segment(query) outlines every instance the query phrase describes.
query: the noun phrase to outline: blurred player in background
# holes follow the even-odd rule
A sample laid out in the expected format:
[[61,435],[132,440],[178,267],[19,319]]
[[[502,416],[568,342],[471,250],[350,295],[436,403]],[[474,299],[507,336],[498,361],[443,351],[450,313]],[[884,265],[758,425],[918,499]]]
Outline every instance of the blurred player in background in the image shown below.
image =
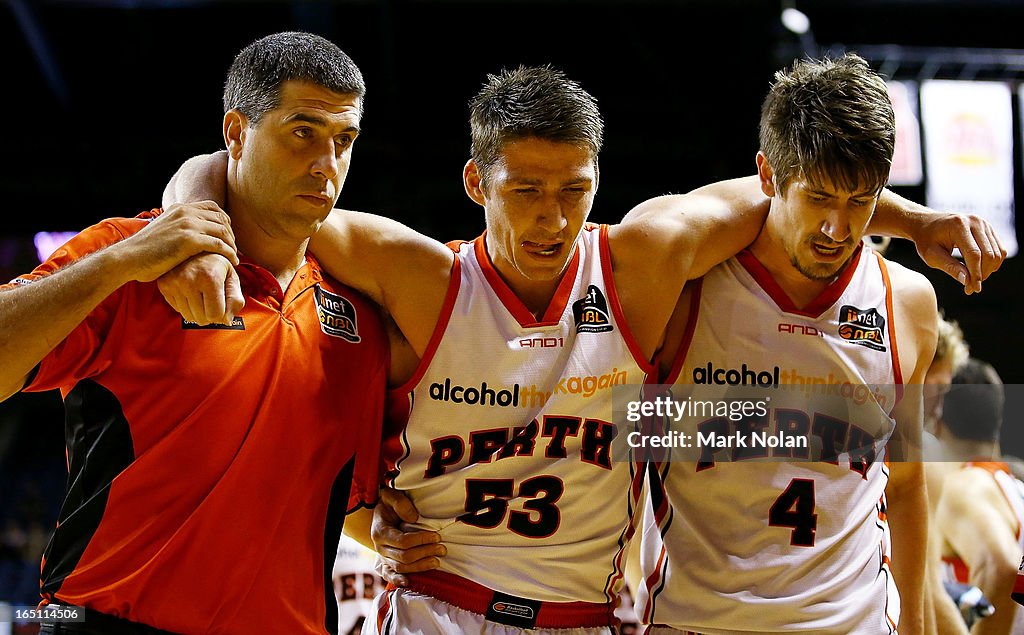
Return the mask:
[[1024,484],[1015,478],[1000,454],[1000,434],[1005,398],[1001,378],[990,364],[971,358],[960,365],[944,398],[942,415],[935,428],[941,454],[926,464],[931,481],[941,480],[942,485],[931,526],[936,535],[947,581],[978,587],[995,609],[994,615],[976,621],[969,632],[976,635],[992,635],[1024,632],[1024,617],[1010,597],[1024,548],[1024,537],[1021,530],[1024,522]]
[[376,571],[376,553],[353,538],[343,534],[339,542],[333,570],[334,593],[337,599],[339,620],[338,633],[342,635],[357,635],[361,632],[364,622],[372,613],[373,600],[384,588],[385,582]]

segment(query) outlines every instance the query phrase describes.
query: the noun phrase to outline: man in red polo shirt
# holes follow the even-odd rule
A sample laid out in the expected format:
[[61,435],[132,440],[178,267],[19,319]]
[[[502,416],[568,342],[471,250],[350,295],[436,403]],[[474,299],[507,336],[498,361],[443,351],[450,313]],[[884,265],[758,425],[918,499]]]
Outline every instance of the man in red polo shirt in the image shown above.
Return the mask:
[[[132,219],[109,219],[80,233],[32,273],[16,279],[0,293],[0,397],[18,392],[61,389],[67,411],[68,487],[56,530],[44,554],[41,576],[43,603],[84,607],[85,624],[44,624],[43,633],[335,633],[338,623],[330,576],[345,513],[375,500],[384,391],[388,365],[387,337],[371,302],[327,276],[305,246],[333,207],[346,176],[360,122],[365,87],[360,71],[347,55],[322,37],[284,32],[253,42],[236,57],[225,84],[223,134],[229,155],[227,216],[201,204],[153,211]],[[208,328],[183,320],[161,300],[154,279],[188,257],[205,250],[222,254],[235,261],[246,306],[230,324]]]

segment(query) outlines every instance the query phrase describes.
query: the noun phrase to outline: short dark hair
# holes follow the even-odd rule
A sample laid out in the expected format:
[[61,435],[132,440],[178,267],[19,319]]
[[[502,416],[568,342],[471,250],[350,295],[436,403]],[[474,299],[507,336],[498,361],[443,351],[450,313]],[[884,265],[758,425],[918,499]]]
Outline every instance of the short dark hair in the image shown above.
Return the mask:
[[954,374],[950,388],[944,398],[942,420],[947,429],[958,439],[989,442],[998,441],[1005,398],[1002,379],[991,365],[975,358],[969,358],[959,370]]
[[223,94],[224,112],[237,108],[253,124],[257,124],[266,113],[279,105],[283,83],[293,80],[306,81],[340,94],[356,96],[361,111],[366,89],[361,72],[352,59],[337,46],[323,37],[303,32],[282,32],[266,36],[249,44],[236,56],[229,70]]
[[596,164],[603,140],[603,121],[595,98],[561,71],[547,65],[530,67],[521,66],[513,70],[504,69],[497,75],[489,74],[487,82],[469,103],[472,145],[471,155],[485,181],[491,169],[501,158],[505,144],[521,139],[533,137],[555,142],[576,144],[589,150]]
[[765,155],[776,178],[775,183],[781,195],[792,178],[802,176],[818,187],[826,177],[837,187],[856,192],[863,184],[871,191],[879,192],[888,182],[895,142],[895,117],[884,80],[859,56],[848,53],[837,59],[798,60],[789,71],[779,71],[762,105],[760,124],[760,149]]

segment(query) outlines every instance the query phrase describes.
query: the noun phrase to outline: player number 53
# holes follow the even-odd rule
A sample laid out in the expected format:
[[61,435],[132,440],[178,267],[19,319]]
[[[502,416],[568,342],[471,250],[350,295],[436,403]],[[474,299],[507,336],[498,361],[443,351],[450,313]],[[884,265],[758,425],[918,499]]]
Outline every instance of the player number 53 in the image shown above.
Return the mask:
[[[560,511],[555,504],[564,492],[564,485],[560,479],[546,475],[531,478],[521,482],[516,494],[514,479],[467,479],[465,513],[458,517],[459,521],[475,527],[490,529],[499,526],[507,518],[508,530],[528,538],[544,538],[553,535],[558,529],[560,522]],[[522,504],[522,510],[509,510],[509,504],[512,497],[526,499]]]

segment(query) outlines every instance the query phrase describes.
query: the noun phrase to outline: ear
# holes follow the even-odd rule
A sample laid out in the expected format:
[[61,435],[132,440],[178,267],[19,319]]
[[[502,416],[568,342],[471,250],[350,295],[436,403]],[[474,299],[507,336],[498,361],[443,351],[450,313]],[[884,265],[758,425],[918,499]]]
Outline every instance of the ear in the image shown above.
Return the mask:
[[225,113],[223,123],[223,135],[225,143],[229,156],[236,161],[240,158],[245,140],[247,135],[248,121],[246,116],[236,109],[232,109]]
[[473,201],[482,206],[485,206],[485,197],[483,192],[482,177],[478,168],[473,159],[469,159],[464,168],[463,177],[464,187],[467,194]]
[[776,188],[773,179],[773,171],[764,153],[759,151],[756,156],[756,164],[762,192],[770,198],[776,196]]

